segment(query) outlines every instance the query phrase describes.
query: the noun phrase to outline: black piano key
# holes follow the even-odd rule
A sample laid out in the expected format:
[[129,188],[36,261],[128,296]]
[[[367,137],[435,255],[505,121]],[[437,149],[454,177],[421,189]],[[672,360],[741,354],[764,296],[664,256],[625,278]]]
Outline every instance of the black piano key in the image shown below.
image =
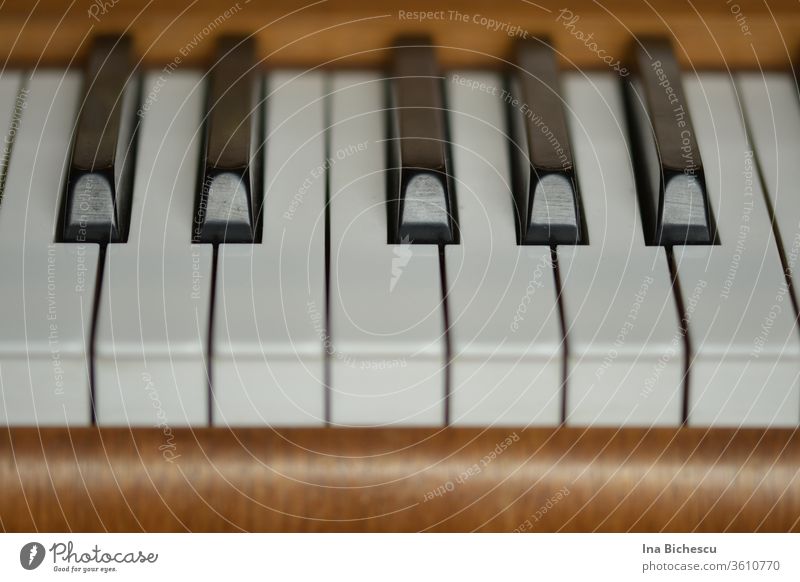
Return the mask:
[[389,242],[396,243],[441,244],[456,243],[458,239],[453,187],[450,172],[449,146],[442,83],[434,51],[429,38],[400,38],[393,49],[389,86],[389,154],[388,191]]
[[253,40],[234,36],[224,36],[219,39],[217,47],[217,59],[210,73],[207,102],[204,152],[201,164],[202,181],[200,185],[196,202],[193,230],[193,243],[254,243],[260,238],[260,207],[262,198],[261,127],[261,93]]
[[518,239],[521,244],[547,244],[551,245],[580,244],[584,242],[580,199],[568,132],[558,80],[558,71],[555,56],[547,40],[531,40],[518,42],[516,49],[516,69],[511,76],[510,90],[506,99],[509,112],[512,143],[513,185],[518,225]]
[[631,127],[641,211],[647,245],[713,244],[716,236],[700,152],[697,145],[688,105],[683,92],[680,69],[668,39],[645,39],[636,44],[634,50],[633,75],[626,87],[627,110]]
[[128,37],[101,36],[94,41],[86,68],[85,93],[77,125],[62,212],[63,226],[60,239],[67,242],[84,242],[110,243],[126,241],[130,214],[138,121],[139,82],[130,56],[131,42]]

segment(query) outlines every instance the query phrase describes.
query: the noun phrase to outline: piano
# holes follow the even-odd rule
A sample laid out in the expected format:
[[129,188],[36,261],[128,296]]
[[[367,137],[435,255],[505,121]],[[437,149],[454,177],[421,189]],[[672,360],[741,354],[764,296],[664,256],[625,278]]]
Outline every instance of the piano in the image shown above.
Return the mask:
[[792,61],[800,52],[800,16],[793,2],[602,2],[453,1],[441,7],[421,2],[201,2],[187,6],[165,2],[79,0],[67,6],[48,0],[35,4],[7,1],[0,9],[0,242],[0,525],[11,531],[800,531],[800,266],[800,98]]

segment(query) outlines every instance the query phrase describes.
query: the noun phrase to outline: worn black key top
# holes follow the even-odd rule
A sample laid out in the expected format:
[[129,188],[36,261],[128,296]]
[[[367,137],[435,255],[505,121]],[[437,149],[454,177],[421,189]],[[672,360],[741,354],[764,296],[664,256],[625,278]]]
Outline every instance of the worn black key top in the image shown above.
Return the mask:
[[126,240],[130,214],[138,121],[139,82],[130,55],[131,43],[128,37],[101,36],[94,41],[86,69],[85,94],[78,119],[62,213],[63,224],[61,239],[67,242],[83,242],[112,243]]
[[445,244],[458,242],[453,186],[450,173],[449,147],[441,76],[438,69],[434,50],[428,38],[400,38],[393,49],[389,86],[389,152],[388,193],[389,243]]
[[240,37],[226,36],[219,39],[217,47],[217,59],[210,73],[206,113],[205,144],[201,168],[202,178],[196,202],[193,229],[193,243],[254,243],[260,238],[260,207],[262,199],[261,94],[255,59],[254,41]]
[[631,127],[640,202],[647,245],[714,244],[715,231],[701,157],[696,141],[687,102],[683,92],[680,70],[669,41],[665,39],[644,39],[635,45],[632,69],[636,72],[626,85],[627,110]]
[[580,199],[562,100],[559,89],[557,63],[547,40],[533,40],[518,42],[516,49],[516,69],[511,76],[511,87],[505,98],[508,106],[512,141],[513,187],[517,214],[519,242],[523,244],[581,244],[583,232]]

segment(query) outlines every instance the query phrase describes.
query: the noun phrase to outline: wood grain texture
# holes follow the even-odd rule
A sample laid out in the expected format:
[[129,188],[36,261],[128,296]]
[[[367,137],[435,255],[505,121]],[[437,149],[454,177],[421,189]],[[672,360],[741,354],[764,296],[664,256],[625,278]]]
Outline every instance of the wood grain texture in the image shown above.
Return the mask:
[[[134,37],[135,50],[146,65],[161,66],[173,62],[181,66],[205,65],[212,56],[214,37],[224,32],[252,34],[256,37],[259,54],[267,66],[302,65],[306,66],[385,65],[386,49],[398,34],[428,33],[440,47],[439,56],[445,66],[499,66],[510,56],[514,35],[509,28],[495,28],[482,22],[483,18],[518,28],[529,35],[550,35],[565,67],[604,69],[596,50],[614,59],[624,59],[634,36],[661,34],[673,38],[683,65],[701,68],[787,68],[800,49],[800,11],[793,0],[738,0],[734,3],[679,0],[653,0],[644,3],[621,0],[528,1],[524,0],[451,0],[438,6],[422,0],[383,0],[375,3],[352,0],[325,0],[319,1],[203,0],[187,3],[164,0],[78,0],[68,3],[57,0],[42,0],[34,5],[26,0],[6,0],[0,9],[0,53],[7,66],[61,65],[83,61],[92,34],[128,32]],[[407,16],[408,12],[444,10],[443,18],[421,21]],[[559,16],[563,7],[579,18],[568,28]],[[466,22],[450,15],[451,9],[466,17]]]
[[[178,430],[167,438],[160,430],[20,429],[7,430],[0,441],[0,519],[6,531],[418,531],[515,531],[800,531],[800,432],[784,430],[672,430],[540,429],[524,430],[324,429]],[[512,442],[491,459],[492,451],[507,438]]]

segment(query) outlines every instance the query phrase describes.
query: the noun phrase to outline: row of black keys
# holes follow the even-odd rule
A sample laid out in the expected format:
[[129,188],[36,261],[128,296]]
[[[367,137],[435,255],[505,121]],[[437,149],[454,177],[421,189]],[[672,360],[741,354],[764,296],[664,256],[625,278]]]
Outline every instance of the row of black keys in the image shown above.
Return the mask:
[[[637,184],[648,245],[713,244],[715,235],[701,159],[683,92],[678,65],[667,40],[637,41],[632,60],[633,77],[627,81],[626,95],[637,170]],[[394,45],[388,79],[389,155],[387,207],[389,215],[388,242],[408,241],[425,244],[458,243],[457,207],[451,171],[445,97],[434,49],[428,38],[405,38]],[[96,40],[87,66],[86,93],[78,123],[63,210],[63,241],[122,242],[127,236],[138,123],[136,99],[126,98],[126,91],[139,95],[127,37],[101,37]],[[581,204],[554,54],[546,40],[534,39],[517,44],[515,67],[509,76],[509,129],[519,244],[586,244]],[[195,208],[194,243],[251,243],[259,240],[262,187],[262,94],[253,42],[243,37],[222,37],[218,42],[217,58],[210,72],[200,182]]]

